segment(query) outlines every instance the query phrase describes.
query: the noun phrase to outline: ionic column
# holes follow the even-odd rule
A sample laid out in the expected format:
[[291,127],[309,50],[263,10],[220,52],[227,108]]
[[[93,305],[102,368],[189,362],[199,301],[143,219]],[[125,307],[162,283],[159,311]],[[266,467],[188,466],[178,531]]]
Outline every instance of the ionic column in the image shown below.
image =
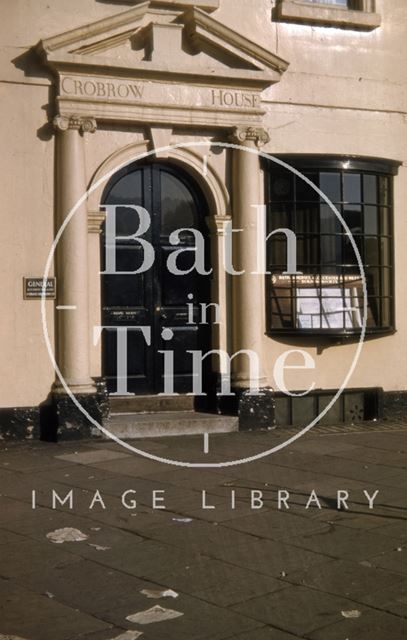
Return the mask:
[[[89,347],[90,343],[88,275],[88,233],[87,206],[85,200],[71,218],[64,231],[58,244],[56,253],[57,275],[58,306],[73,308],[56,310],[57,318],[57,363],[65,380],[74,393],[95,393],[95,387],[90,375],[90,360]],[[53,123],[57,133],[57,227],[59,229],[74,206],[87,190],[86,180],[83,133],[87,132],[92,133],[96,130],[96,121],[90,118],[75,116],[56,116]]]
[[262,364],[262,344],[265,324],[264,315],[264,276],[252,273],[258,271],[257,232],[257,209],[254,205],[264,204],[264,195],[261,191],[260,159],[257,153],[251,152],[270,140],[266,131],[259,127],[243,127],[234,129],[231,139],[234,143],[249,150],[233,149],[233,229],[243,229],[238,233],[233,233],[233,242],[234,270],[245,271],[244,275],[232,275],[232,325],[233,337],[232,342],[234,354],[242,349],[254,351],[258,356],[260,364],[257,380],[251,380],[249,361],[247,357],[235,358],[232,380],[235,389],[247,390],[251,387],[261,388],[268,386]]

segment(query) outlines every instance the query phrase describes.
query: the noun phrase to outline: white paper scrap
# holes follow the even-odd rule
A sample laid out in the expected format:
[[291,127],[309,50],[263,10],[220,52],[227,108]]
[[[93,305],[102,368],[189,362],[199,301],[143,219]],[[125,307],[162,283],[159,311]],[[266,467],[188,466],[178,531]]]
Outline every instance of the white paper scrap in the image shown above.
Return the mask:
[[98,551],[106,551],[111,549],[111,547],[103,546],[95,544],[89,543],[88,542],[88,546],[95,548]]
[[349,619],[353,619],[360,618],[362,614],[361,613],[359,610],[350,610],[346,611],[341,611],[342,616],[345,618]]
[[79,530],[74,528],[62,528],[48,533],[46,536],[50,541],[56,544],[61,544],[67,542],[81,542],[87,540],[88,536]]
[[175,619],[184,615],[183,613],[173,610],[164,608],[158,605],[157,605],[147,610],[139,612],[125,618],[130,622],[135,623],[142,625],[146,625],[160,622],[168,620]]
[[193,519],[191,518],[177,517],[172,518],[172,519],[174,522],[183,523],[187,524],[193,522]]
[[176,598],[180,595],[178,593],[170,589],[164,590],[155,590],[143,589],[142,591],[141,589],[141,594],[145,595],[146,597],[150,599],[172,598]]
[[141,636],[143,635],[143,633],[138,631],[128,631],[118,636],[111,640],[135,640]]

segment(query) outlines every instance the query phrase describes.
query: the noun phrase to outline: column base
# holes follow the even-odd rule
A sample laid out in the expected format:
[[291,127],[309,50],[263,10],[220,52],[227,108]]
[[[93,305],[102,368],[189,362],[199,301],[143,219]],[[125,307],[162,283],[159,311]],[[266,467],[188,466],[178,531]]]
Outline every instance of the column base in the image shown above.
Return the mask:
[[[92,430],[94,426],[66,393],[62,393],[60,388],[54,390],[52,398],[52,402],[54,413],[54,423],[52,429],[48,435],[47,440],[62,441],[88,439],[92,437]],[[81,393],[75,393],[75,397],[86,412],[95,420],[100,424],[105,416],[108,414],[109,404],[106,386],[103,380],[95,381],[93,392]]]
[[[69,389],[75,396],[84,395],[92,395],[97,393],[97,385],[91,378],[89,381],[83,382],[78,383],[74,381],[66,380],[65,381]],[[65,388],[59,380],[54,383],[53,388],[53,394],[67,395]]]
[[270,430],[276,428],[275,413],[275,395],[273,389],[269,388],[260,388],[260,395],[252,395],[250,389],[244,390],[239,389],[235,391],[237,398],[237,409],[239,420],[239,430],[244,431],[262,430],[266,429]]

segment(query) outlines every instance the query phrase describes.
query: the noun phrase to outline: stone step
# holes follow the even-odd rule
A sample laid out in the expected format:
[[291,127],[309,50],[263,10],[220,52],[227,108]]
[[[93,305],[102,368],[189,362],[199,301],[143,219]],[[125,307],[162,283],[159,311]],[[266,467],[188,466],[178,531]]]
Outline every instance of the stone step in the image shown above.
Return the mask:
[[156,437],[190,435],[222,433],[228,433],[238,431],[238,418],[235,417],[185,411],[186,412],[170,412],[157,414],[123,413],[112,414],[104,422],[103,426],[115,436],[125,440]]
[[136,395],[132,396],[110,396],[110,407],[111,413],[147,413],[170,412],[177,412],[194,411],[194,397],[186,395],[163,396],[155,395]]

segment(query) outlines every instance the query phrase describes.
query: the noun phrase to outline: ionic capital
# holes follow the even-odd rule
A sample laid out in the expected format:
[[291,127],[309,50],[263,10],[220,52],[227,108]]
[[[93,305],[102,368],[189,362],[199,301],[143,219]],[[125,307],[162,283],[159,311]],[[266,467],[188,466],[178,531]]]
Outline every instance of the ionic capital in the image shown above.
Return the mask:
[[240,144],[244,144],[250,142],[254,142],[258,148],[266,144],[270,141],[270,137],[267,131],[262,127],[246,126],[248,127],[235,127],[232,132],[230,136],[230,140],[235,143]]
[[56,115],[53,120],[53,124],[54,128],[58,131],[67,131],[68,129],[72,129],[77,130],[81,133],[95,133],[97,126],[96,119],[88,117],[84,117],[76,115],[66,116]]

